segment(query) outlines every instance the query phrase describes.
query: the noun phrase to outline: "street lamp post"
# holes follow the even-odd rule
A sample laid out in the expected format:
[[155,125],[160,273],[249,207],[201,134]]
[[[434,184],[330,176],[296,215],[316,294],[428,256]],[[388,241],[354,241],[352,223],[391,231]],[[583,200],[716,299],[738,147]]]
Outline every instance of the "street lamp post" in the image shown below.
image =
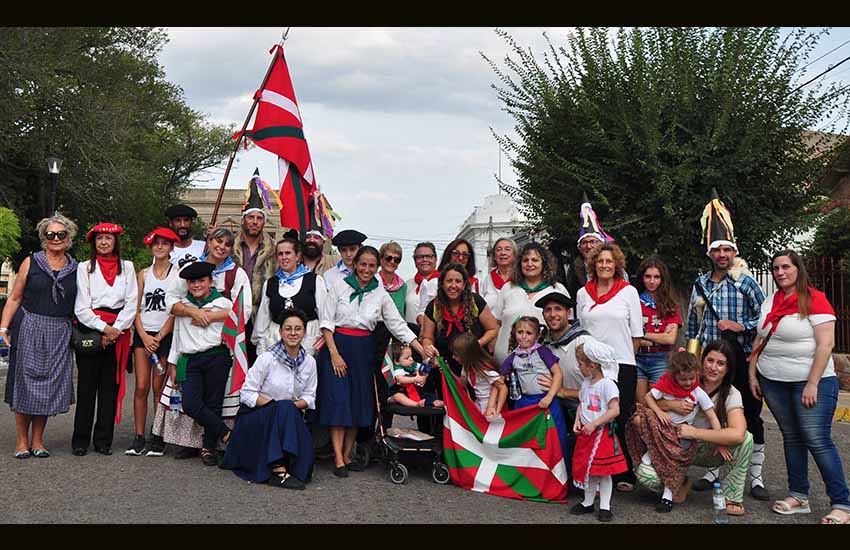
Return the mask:
[[55,211],[55,199],[58,186],[59,174],[63,160],[56,157],[49,157],[47,160],[49,173],[51,178],[51,189],[46,216],[52,215]]

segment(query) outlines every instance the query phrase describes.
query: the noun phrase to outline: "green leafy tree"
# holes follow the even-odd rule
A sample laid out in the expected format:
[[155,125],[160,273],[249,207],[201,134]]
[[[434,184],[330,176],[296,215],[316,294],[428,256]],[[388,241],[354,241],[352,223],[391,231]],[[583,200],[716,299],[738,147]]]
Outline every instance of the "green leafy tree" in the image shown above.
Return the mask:
[[548,50],[538,57],[515,42],[506,32],[497,31],[513,49],[500,65],[485,57],[501,83],[493,86],[506,111],[514,117],[517,137],[495,136],[509,155],[518,178],[516,185],[500,184],[515,199],[536,228],[544,229],[554,237],[576,238],[582,193],[586,191],[605,228],[628,254],[632,271],[640,260],[655,252],[664,257],[681,286],[689,285],[695,275],[708,266],[698,220],[714,186],[731,211],[742,256],[755,266],[763,266],[772,251],[783,245],[805,224],[813,198],[812,186],[829,159],[830,141],[824,134],[802,134],[827,119],[840,120],[847,112],[849,89],[817,84],[795,91],[800,71],[822,35],[799,29],[784,37],[778,28],[637,28],[632,30],[578,29],[559,47],[547,37]]
[[850,262],[850,208],[841,207],[835,209],[825,216],[817,227],[810,251],[812,255],[823,256],[843,257]]
[[21,234],[19,221],[14,212],[9,209],[4,207],[0,207],[0,264],[19,251],[20,247],[19,241]]
[[180,195],[200,171],[220,164],[230,152],[232,129],[207,123],[203,115],[187,106],[181,88],[167,81],[157,58],[167,39],[164,30],[149,28],[6,28],[0,34],[0,200],[19,215],[23,236],[23,249],[17,260],[38,247],[34,226],[45,213],[50,188],[45,159],[53,154],[63,159],[56,202],[57,209],[78,222],[83,237],[87,228],[99,221],[113,221],[125,227],[122,243],[129,259],[142,249],[141,240],[155,225],[164,224],[163,209]]

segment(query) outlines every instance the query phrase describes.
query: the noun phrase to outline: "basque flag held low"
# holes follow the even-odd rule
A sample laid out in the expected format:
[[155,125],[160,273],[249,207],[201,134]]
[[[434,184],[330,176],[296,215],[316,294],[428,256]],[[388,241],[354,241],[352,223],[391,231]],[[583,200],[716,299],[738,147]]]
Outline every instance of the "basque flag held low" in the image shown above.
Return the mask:
[[243,296],[244,289],[240,289],[238,296],[234,303],[228,317],[225,321],[222,331],[222,339],[233,354],[233,365],[230,377],[231,385],[226,394],[231,394],[239,390],[244,383],[249,366],[247,358]]
[[444,456],[453,482],[466,489],[511,498],[549,502],[565,502],[567,491],[567,473],[555,425],[548,411],[532,406],[502,413],[488,422],[466,392],[458,388],[458,379],[440,358],[444,399],[447,413],[444,418]]

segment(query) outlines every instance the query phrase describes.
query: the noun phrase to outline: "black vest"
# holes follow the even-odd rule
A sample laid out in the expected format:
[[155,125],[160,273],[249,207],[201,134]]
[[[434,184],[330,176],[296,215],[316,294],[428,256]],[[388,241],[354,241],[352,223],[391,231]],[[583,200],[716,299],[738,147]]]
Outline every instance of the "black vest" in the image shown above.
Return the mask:
[[302,282],[301,287],[298,293],[289,298],[285,298],[281,297],[278,291],[279,285],[279,279],[276,275],[271,277],[267,283],[266,294],[269,300],[269,311],[271,319],[275,319],[287,306],[287,302],[291,302],[290,306],[299,309],[305,313],[309,322],[318,319],[318,315],[317,306],[315,298],[316,282],[317,273],[311,272],[301,276]]

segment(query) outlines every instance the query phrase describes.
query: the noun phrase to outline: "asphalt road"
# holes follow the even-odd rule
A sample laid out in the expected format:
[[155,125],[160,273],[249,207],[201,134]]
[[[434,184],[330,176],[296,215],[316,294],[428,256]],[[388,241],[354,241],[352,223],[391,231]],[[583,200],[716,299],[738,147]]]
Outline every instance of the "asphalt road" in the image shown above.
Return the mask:
[[[4,403],[0,410],[0,523],[87,524],[126,523],[341,523],[346,524],[397,523],[415,507],[416,518],[427,518],[430,523],[555,524],[596,523],[595,516],[571,516],[567,509],[581,497],[570,495],[569,505],[525,502],[471,492],[452,485],[438,485],[430,479],[430,470],[413,470],[408,481],[401,486],[390,483],[385,466],[375,463],[363,473],[352,472],[347,480],[332,476],[332,461],[317,461],[313,480],[304,491],[291,491],[244,482],[228,471],[202,466],[200,459],[176,460],[168,455],[158,458],[124,456],[123,452],[132,440],[132,381],[130,376],[122,424],[116,428],[113,457],[90,453],[83,457],[72,456],[70,446],[74,410],[48,420],[45,439],[51,458],[18,460],[12,458],[15,442],[14,415]],[[657,497],[649,493],[614,494],[612,509],[615,523],[695,524],[712,522],[711,492],[691,493],[686,503],[676,506],[671,514],[658,514],[653,510]],[[755,523],[814,524],[827,512],[829,503],[814,463],[810,461],[812,515],[780,516],[770,511],[770,504],[745,497],[746,516],[730,519],[730,524]],[[786,477],[779,428],[766,410],[767,454],[764,477],[773,498],[784,496]],[[850,472],[850,423],[833,423],[833,435],[840,448],[846,472]],[[0,370],[0,387],[5,386],[5,369]],[[403,425],[408,419],[400,419],[395,425]],[[701,475],[695,468],[690,474]]]

